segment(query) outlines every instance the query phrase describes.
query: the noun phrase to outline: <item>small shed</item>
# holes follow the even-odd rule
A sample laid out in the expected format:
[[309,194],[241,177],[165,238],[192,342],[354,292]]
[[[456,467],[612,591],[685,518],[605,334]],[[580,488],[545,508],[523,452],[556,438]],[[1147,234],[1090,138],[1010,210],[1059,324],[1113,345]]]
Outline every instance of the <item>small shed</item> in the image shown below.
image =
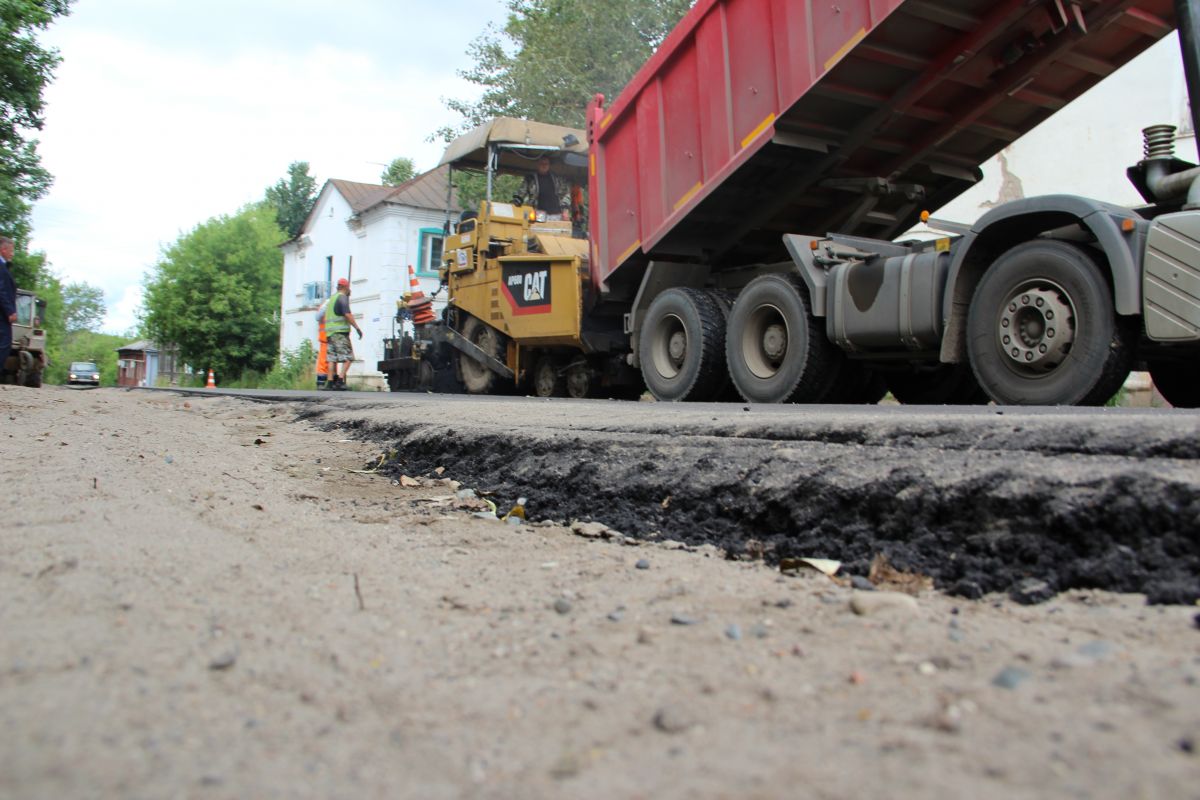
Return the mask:
[[177,355],[174,348],[161,348],[150,340],[140,340],[118,348],[118,368],[117,385],[126,387],[155,386],[161,376],[173,385],[177,382]]

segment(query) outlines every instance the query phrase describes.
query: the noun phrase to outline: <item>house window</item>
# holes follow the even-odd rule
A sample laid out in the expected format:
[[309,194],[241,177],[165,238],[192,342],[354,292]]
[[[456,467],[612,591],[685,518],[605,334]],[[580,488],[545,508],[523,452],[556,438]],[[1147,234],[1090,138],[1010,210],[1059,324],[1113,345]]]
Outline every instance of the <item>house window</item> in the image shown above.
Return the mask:
[[417,274],[424,277],[438,277],[438,268],[442,260],[443,248],[443,230],[439,228],[421,228],[420,235],[419,252],[417,270]]

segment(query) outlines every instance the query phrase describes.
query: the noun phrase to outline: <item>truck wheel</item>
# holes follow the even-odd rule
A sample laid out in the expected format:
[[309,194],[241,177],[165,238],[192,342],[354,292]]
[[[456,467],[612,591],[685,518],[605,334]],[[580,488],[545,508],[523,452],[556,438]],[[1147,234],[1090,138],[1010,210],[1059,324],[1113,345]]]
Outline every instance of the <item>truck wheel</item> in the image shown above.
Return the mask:
[[435,389],[436,371],[434,365],[427,359],[422,359],[418,366],[416,382],[416,387],[419,391],[430,392]]
[[[463,337],[477,346],[486,353],[502,361],[506,359],[505,346],[501,333],[474,317],[468,317],[463,326],[461,333]],[[468,393],[477,394],[486,394],[492,392],[499,380],[499,375],[472,359],[464,353],[459,353],[459,361],[463,384]]]
[[550,357],[544,356],[535,365],[533,373],[533,394],[538,397],[562,397],[564,389],[564,382],[558,367]]
[[1175,408],[1200,408],[1200,382],[1195,375],[1195,369],[1182,362],[1149,362],[1147,366],[1156,389]]
[[572,398],[581,399],[588,397],[591,393],[593,381],[591,370],[586,363],[577,363],[570,366],[566,371],[565,380],[567,395]]
[[639,355],[642,373],[649,391],[660,401],[709,400],[719,391],[725,378],[724,355],[725,328],[722,312],[716,300],[703,291],[687,288],[671,288],[658,295],[648,309],[639,339]]
[[821,402],[833,391],[841,354],[825,336],[822,326],[810,313],[807,301],[795,284],[782,275],[764,275],[753,280],[740,292],[731,312],[726,339],[726,351],[729,372],[735,386],[746,401],[763,403],[796,402]]
[[888,389],[899,403],[909,405],[963,405],[986,404],[989,398],[980,388],[969,365],[965,364],[941,364],[931,369],[900,372],[888,374],[886,380]]
[[976,290],[968,311],[967,346],[971,367],[983,390],[997,403],[1039,405],[1102,405],[1118,390],[1127,377],[1132,364],[1136,330],[1115,314],[1111,292],[1095,261],[1085,250],[1064,242],[1042,240],[1024,243],[1006,252],[988,269]]

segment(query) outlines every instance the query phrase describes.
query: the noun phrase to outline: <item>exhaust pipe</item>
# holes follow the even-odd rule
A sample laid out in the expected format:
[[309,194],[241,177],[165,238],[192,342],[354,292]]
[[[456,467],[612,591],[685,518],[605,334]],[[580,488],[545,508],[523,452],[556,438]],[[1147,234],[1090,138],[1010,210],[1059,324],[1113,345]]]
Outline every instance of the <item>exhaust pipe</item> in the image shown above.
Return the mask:
[[1169,172],[1175,159],[1174,147],[1175,125],[1154,125],[1143,130],[1144,148],[1145,183],[1158,201],[1167,202],[1186,196],[1184,208],[1190,210],[1200,208],[1200,166],[1174,173]]

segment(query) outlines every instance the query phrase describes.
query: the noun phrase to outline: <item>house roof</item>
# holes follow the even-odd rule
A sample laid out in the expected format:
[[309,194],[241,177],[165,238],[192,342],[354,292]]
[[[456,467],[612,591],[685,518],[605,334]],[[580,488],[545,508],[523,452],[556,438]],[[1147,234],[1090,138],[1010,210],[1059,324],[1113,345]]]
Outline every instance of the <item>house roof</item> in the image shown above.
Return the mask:
[[117,352],[126,351],[134,351],[159,352],[158,346],[151,340],[139,340],[132,343],[117,348]]
[[[450,179],[450,169],[445,166],[440,166],[395,187],[363,183],[339,179],[329,179],[325,185],[338,191],[348,203],[355,215],[360,215],[382,204],[400,205],[441,211],[446,209],[448,184]],[[455,191],[450,197],[450,208],[454,213],[462,210]],[[318,204],[314,204],[301,229],[301,234],[308,229]]]

